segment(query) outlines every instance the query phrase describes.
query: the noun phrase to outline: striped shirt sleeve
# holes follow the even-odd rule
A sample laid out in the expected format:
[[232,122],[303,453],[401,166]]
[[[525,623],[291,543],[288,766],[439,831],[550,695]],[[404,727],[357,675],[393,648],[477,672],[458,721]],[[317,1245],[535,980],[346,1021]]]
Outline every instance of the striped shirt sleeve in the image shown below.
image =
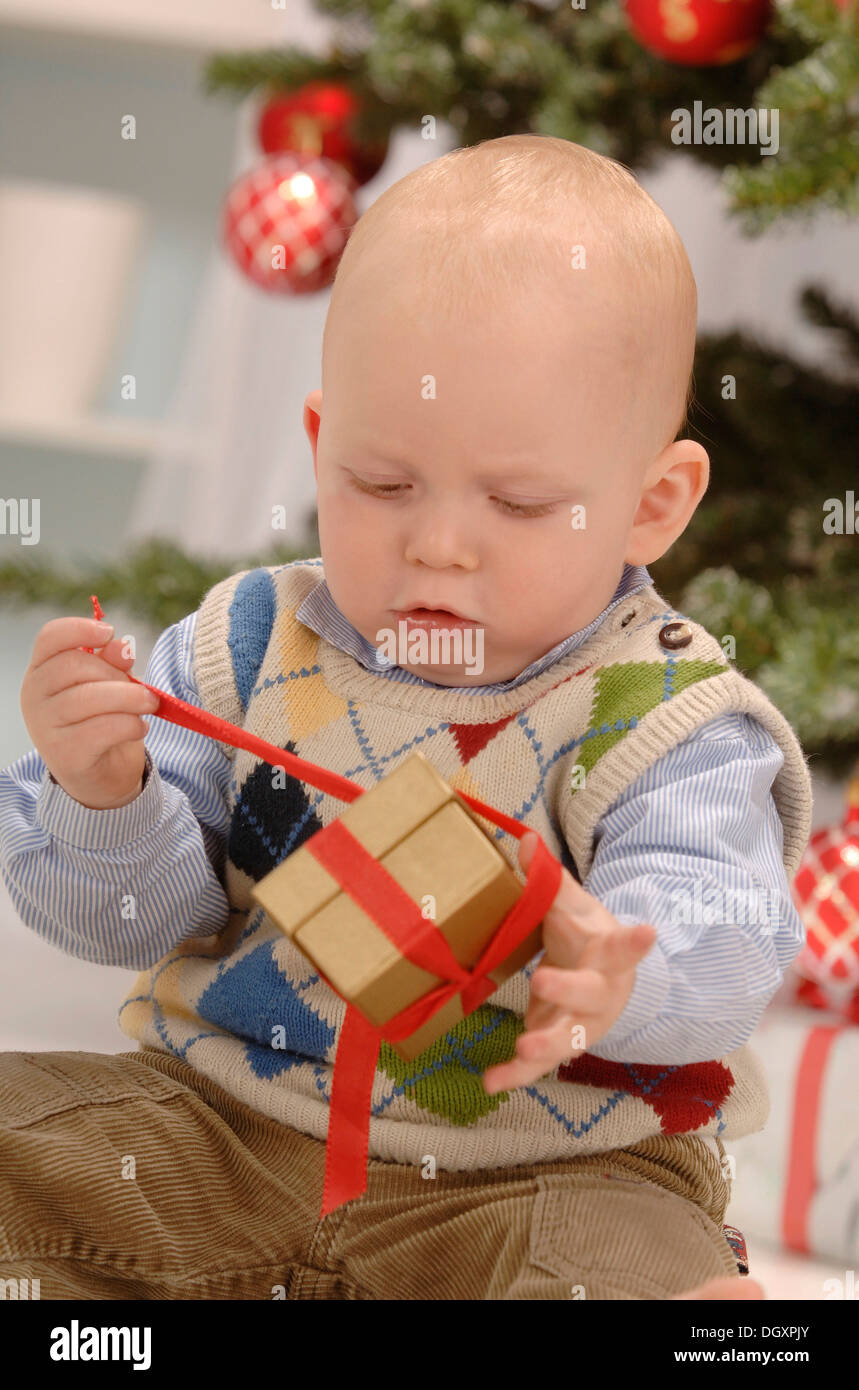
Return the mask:
[[597,826],[594,862],[583,886],[626,925],[647,921],[658,929],[657,940],[637,967],[635,985],[625,1008],[608,1033],[587,1051],[607,1060],[677,1065],[720,1057],[746,1043],[804,941],[804,930],[792,897],[782,858],[783,830],[770,787],[784,760],[780,749],[755,718],[738,712],[707,722],[630,785]]
[[[215,742],[160,719],[152,715],[145,741],[147,769],[143,789],[134,801],[114,810],[96,810],[77,803],[53,779],[35,748],[0,772],[0,867],[15,907],[24,923],[57,948],[85,961],[133,969],[147,968],[185,939],[216,934],[227,924],[230,908],[222,880],[229,818],[227,796],[232,764]],[[192,666],[195,612],[160,635],[146,669],[144,681],[200,707]]]

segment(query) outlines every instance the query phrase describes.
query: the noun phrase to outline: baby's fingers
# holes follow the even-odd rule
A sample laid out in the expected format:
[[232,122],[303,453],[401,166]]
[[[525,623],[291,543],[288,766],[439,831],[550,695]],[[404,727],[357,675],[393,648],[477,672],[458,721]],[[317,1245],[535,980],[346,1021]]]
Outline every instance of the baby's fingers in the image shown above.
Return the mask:
[[624,972],[633,968],[649,953],[657,938],[657,929],[651,924],[641,924],[627,928],[616,923],[613,929],[589,942],[581,956],[578,966],[610,973]]
[[515,1057],[508,1062],[489,1068],[483,1075],[484,1090],[491,1095],[503,1090],[510,1090],[532,1083],[549,1072],[570,1054],[572,1046],[570,1039],[573,1022],[571,1018],[561,1016],[553,1027],[544,1030],[523,1032],[517,1039]]
[[130,672],[136,658],[133,654],[127,639],[121,638],[114,638],[100,652],[101,660],[116,669]]
[[[608,984],[604,973],[593,969],[571,970],[562,968],[540,967],[532,978],[531,989],[537,999],[555,1006],[554,1012],[572,1013],[578,1016],[599,1014],[605,1007],[608,1001]],[[536,1026],[542,1028],[557,1026],[558,1018],[547,1020],[539,1019]]]

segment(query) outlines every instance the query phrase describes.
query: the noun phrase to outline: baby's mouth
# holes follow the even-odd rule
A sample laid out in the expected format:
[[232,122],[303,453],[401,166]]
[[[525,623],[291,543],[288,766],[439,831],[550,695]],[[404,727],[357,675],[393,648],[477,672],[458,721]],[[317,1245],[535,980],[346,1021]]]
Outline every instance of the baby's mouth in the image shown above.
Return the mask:
[[434,628],[455,628],[475,625],[476,620],[461,616],[450,611],[441,609],[430,609],[420,607],[405,611],[396,611],[396,617],[410,625],[429,629]]

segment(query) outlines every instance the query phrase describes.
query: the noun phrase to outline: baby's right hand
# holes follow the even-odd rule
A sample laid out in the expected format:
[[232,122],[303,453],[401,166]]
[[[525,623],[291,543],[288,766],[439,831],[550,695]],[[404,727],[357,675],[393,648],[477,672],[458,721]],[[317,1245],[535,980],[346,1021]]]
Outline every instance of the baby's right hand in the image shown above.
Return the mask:
[[[111,809],[127,804],[140,793],[145,761],[144,737],[148,729],[141,716],[154,711],[160,702],[143,686],[126,679],[134,658],[122,655],[121,639],[110,640],[113,628],[92,618],[68,617],[47,621],[36,637],[31,660],[22,684],[20,702],[25,723],[34,744],[53,777],[71,797],[92,809]],[[84,646],[96,647],[105,642],[100,653],[84,651]]]

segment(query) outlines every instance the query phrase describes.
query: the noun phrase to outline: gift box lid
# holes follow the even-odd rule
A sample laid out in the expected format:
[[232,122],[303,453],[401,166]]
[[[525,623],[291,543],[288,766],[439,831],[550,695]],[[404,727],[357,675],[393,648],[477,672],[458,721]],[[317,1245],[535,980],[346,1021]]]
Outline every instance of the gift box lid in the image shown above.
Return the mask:
[[[415,752],[376,786],[348,806],[339,818],[343,824],[375,858],[380,859],[404,840],[447,803],[462,805],[452,789],[421,753]],[[302,924],[332,901],[342,890],[340,884],[317,860],[306,846],[300,846],[252,889],[252,897],[265,909],[276,904],[278,926],[292,937]],[[283,887],[288,883],[289,891],[285,897]]]

